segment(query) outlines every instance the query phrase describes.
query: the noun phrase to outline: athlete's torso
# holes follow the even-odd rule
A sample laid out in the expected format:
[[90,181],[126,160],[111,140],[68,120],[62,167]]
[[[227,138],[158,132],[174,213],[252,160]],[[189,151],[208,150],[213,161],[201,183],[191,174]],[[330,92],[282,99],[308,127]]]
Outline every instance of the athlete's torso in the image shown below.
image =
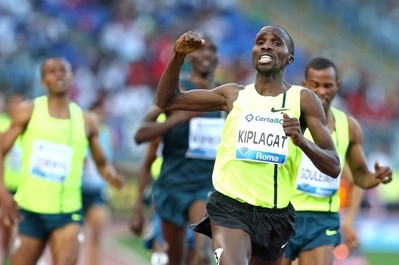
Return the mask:
[[15,198],[20,207],[26,210],[39,213],[62,213],[75,211],[81,209],[81,181],[84,158],[88,144],[82,110],[74,103],[69,104],[70,119],[60,119],[49,116],[47,97],[44,96],[34,99],[34,106],[31,118],[24,132],[21,136],[21,144],[23,149],[22,168],[23,179],[22,179]]
[[303,88],[299,86],[293,86],[284,93],[274,97],[268,96],[261,96],[255,89],[252,83],[240,91],[231,111],[226,118],[221,144],[219,146],[213,174],[213,183],[216,190],[234,199],[254,205],[269,208],[283,208],[288,205],[299,163],[302,153],[286,136],[281,125],[282,121],[282,111],[290,116],[299,119],[301,114],[300,103],[300,93]]

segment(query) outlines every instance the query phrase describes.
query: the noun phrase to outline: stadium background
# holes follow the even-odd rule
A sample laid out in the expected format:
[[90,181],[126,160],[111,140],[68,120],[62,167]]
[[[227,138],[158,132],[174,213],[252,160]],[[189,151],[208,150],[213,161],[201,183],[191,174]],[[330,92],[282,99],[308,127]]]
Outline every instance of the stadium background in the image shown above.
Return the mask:
[[[115,218],[124,219],[128,214],[133,202],[137,172],[145,145],[136,145],[132,140],[132,136],[139,121],[152,101],[155,88],[177,36],[188,30],[197,30],[208,33],[216,40],[219,48],[220,64],[215,78],[219,82],[235,82],[245,84],[251,82],[253,74],[250,58],[250,51],[254,35],[265,24],[279,24],[290,32],[296,45],[296,62],[287,69],[287,80],[292,83],[299,83],[307,60],[314,56],[328,56],[335,61],[341,73],[343,84],[335,104],[360,119],[365,135],[364,147],[371,167],[375,159],[392,166],[395,171],[393,184],[367,192],[358,226],[362,241],[361,253],[378,253],[370,258],[370,265],[389,265],[391,260],[398,260],[399,247],[397,210],[399,206],[399,155],[395,152],[399,146],[398,114],[399,102],[399,29],[396,24],[399,20],[399,3],[394,0],[356,0],[338,1],[320,0],[280,1],[244,0],[119,0],[0,0],[0,90],[4,95],[15,92],[23,93],[28,99],[44,93],[39,81],[39,64],[47,56],[62,56],[71,61],[75,72],[75,83],[72,96],[83,108],[87,108],[100,92],[107,91],[108,123],[115,132],[116,155],[115,162],[120,170],[127,176],[130,185],[122,192],[113,194],[112,207]],[[379,257],[388,257],[384,262]]]

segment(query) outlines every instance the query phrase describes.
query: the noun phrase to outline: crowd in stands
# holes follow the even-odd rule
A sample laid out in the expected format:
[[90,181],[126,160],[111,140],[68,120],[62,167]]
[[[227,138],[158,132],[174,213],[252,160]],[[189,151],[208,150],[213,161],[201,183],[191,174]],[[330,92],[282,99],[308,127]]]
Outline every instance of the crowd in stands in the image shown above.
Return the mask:
[[368,40],[371,41],[380,48],[381,48],[393,54],[391,55],[399,56],[399,51],[395,48],[399,42],[399,30],[396,24],[399,18],[399,5],[398,1],[392,0],[382,0],[378,1],[370,0],[356,0],[340,1],[318,0],[309,0],[310,3],[323,12],[332,16],[341,23],[352,32],[368,36]]

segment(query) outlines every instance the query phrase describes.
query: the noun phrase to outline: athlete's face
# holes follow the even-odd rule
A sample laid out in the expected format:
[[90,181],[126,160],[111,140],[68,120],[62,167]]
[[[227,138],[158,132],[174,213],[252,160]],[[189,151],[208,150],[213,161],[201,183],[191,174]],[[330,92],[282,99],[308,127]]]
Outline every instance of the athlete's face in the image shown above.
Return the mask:
[[60,95],[64,95],[68,93],[72,85],[73,77],[70,64],[62,59],[56,58],[52,58],[45,61],[42,70],[41,81],[43,86],[47,88],[49,94]]
[[262,72],[279,71],[285,68],[286,65],[292,63],[294,58],[289,48],[293,46],[291,40],[286,32],[282,28],[272,26],[268,26],[261,29],[257,35],[252,49],[252,54],[253,66],[258,72]]
[[190,59],[192,75],[200,77],[205,77],[210,74],[213,74],[218,63],[217,48],[214,42],[210,38],[205,38],[205,42],[201,49],[193,52],[188,55],[189,61]]
[[310,68],[308,70],[306,79],[302,81],[303,86],[310,88],[320,99],[322,103],[325,110],[329,108],[339,88],[340,82],[335,71],[333,67],[327,67],[329,68],[317,70],[318,69]]

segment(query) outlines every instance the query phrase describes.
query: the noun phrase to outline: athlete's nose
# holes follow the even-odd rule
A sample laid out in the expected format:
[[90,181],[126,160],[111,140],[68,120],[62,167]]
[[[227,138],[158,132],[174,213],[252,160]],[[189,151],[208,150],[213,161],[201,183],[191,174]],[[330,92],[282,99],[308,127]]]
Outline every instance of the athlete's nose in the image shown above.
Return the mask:
[[273,49],[271,41],[265,41],[262,46],[261,49],[264,50],[268,51],[272,51]]

